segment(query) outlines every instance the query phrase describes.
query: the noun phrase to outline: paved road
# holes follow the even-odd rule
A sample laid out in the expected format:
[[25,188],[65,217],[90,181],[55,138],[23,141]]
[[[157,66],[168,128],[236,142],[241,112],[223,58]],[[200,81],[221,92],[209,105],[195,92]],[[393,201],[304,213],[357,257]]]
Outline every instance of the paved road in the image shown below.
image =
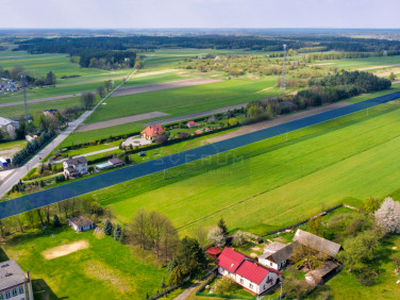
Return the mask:
[[400,98],[400,92],[396,92],[391,94],[379,97],[336,109],[289,122],[215,143],[203,146],[139,164],[123,168],[66,184],[45,190],[8,201],[0,202],[0,219],[5,218],[44,206],[55,203],[98,190],[167,169],[178,166],[233,149],[292,131],[300,129],[356,112],[391,101],[396,100]]
[[[5,180],[1,183],[0,188],[0,198],[4,196],[6,192],[12,188],[16,184],[33,168],[37,166],[41,159],[48,155],[56,147],[64,140],[81,124],[107,99],[124,83],[122,82],[98,103],[91,111],[87,111],[81,115],[78,119],[70,123],[67,129],[63,131],[48,145],[44,148],[38,153],[22,167],[17,169]],[[132,74],[128,77],[128,81],[132,77],[136,70],[131,73]]]

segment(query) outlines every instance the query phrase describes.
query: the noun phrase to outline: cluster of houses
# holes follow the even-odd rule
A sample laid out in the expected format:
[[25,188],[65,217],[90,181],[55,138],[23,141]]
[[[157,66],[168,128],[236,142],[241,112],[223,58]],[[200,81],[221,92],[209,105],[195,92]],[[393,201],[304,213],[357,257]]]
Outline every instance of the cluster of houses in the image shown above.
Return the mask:
[[5,82],[0,82],[0,93],[9,92],[14,92],[18,91],[18,87],[16,87],[14,82],[10,80],[9,80]]
[[329,259],[319,268],[308,272],[305,276],[305,280],[310,283],[315,283],[320,282],[326,279],[337,271],[339,266],[334,260],[337,253],[342,249],[341,245],[305,231],[298,229],[293,239],[292,243],[286,244],[274,242],[265,247],[262,254],[256,260],[245,255],[231,248],[226,248],[221,252],[220,248],[212,247],[207,250],[207,254],[211,257],[216,257],[217,270],[219,275],[227,276],[245,289],[256,295],[263,295],[279,284],[283,281],[281,270],[285,268],[290,262],[292,256],[297,246],[307,247],[316,253],[321,253],[326,254]]
[[[63,173],[66,178],[75,179],[80,177],[89,173],[88,170],[88,162],[85,157],[81,156],[81,157],[72,158],[67,160],[63,162]],[[95,168],[96,172],[108,169],[120,167],[126,165],[121,159],[117,158],[111,158],[106,163],[98,164]]]

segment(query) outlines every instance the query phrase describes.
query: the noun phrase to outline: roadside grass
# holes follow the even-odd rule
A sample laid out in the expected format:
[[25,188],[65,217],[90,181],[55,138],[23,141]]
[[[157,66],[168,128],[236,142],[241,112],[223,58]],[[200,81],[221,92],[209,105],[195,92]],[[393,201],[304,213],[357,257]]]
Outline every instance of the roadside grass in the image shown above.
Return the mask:
[[20,140],[16,141],[12,141],[0,143],[0,156],[6,158],[12,158],[12,155],[20,150],[21,150],[26,146],[27,142],[26,140]]
[[[147,294],[152,295],[156,293],[162,278],[167,279],[168,275],[166,269],[162,269],[150,261],[145,263],[136,258],[135,249],[112,240],[113,238],[107,236],[101,239],[96,238],[91,231],[79,234],[65,226],[61,229],[51,230],[23,235],[7,242],[3,249],[7,256],[16,260],[23,270],[30,270],[33,279],[43,279],[58,298],[67,297],[73,299],[145,299]],[[65,244],[83,240],[90,244],[89,248],[77,251],[68,255],[50,260],[46,260],[41,253],[46,250]],[[51,233],[55,233],[53,238]]]

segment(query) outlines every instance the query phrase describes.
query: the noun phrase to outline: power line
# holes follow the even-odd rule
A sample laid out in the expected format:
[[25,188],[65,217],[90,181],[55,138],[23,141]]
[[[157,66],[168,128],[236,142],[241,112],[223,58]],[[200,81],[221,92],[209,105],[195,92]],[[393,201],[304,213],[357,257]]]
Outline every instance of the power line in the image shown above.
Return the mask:
[[286,90],[286,49],[287,45],[285,44],[283,45],[284,53],[282,69],[281,87],[281,90],[284,91]]

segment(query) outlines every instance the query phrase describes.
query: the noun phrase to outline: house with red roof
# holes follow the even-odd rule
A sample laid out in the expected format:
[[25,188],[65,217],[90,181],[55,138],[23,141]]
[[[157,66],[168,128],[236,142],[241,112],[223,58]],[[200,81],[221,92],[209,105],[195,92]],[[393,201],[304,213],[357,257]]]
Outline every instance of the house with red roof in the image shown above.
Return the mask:
[[190,128],[194,128],[198,126],[196,122],[192,120],[187,122],[187,127]]
[[164,130],[161,125],[150,125],[141,132],[142,137],[148,140],[152,140],[159,136]]
[[274,269],[263,266],[252,259],[239,252],[238,252],[231,248],[225,248],[219,256],[215,263],[218,267],[218,273],[224,276],[228,276],[238,284],[247,290],[254,294],[259,295],[263,294],[277,284],[282,281],[282,273]]

